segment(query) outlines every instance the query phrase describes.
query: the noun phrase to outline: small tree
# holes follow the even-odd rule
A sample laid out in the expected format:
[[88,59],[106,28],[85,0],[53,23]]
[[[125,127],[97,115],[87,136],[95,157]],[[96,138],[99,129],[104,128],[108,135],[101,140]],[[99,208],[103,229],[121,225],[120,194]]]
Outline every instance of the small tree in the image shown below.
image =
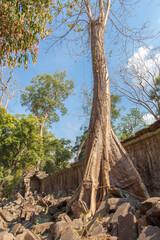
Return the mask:
[[67,110],[64,104],[64,102],[73,91],[74,85],[73,80],[70,80],[66,79],[66,72],[64,71],[65,72],[56,73],[52,75],[47,74],[39,75],[38,75],[32,79],[30,87],[26,87],[26,92],[21,95],[21,100],[22,106],[26,106],[28,110],[34,114],[39,120],[41,124],[40,125],[40,135],[43,136],[43,129],[45,124],[48,123],[50,124],[59,120],[58,112],[59,110],[62,114],[66,114]]
[[143,119],[143,114],[136,108],[131,108],[129,113],[122,117],[119,124],[118,123],[116,130],[117,128],[117,135],[118,137],[121,141],[129,137],[135,133],[136,131],[140,130],[145,127],[147,126],[147,125]]

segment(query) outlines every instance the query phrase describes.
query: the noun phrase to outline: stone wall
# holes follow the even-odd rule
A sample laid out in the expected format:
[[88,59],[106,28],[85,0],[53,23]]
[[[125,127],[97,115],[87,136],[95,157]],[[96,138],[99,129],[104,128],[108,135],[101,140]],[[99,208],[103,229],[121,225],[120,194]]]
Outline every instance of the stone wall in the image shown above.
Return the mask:
[[59,194],[63,194],[63,192],[66,192],[68,194],[72,193],[78,186],[81,181],[83,176],[84,162],[85,161],[82,161],[71,165],[71,167],[63,170],[55,174],[49,176],[41,180],[41,183],[40,192],[43,192],[49,194],[49,193],[53,193],[57,195]]
[[[123,145],[129,154],[141,177],[149,192],[151,196],[160,196],[160,121],[158,121],[146,128],[138,132],[133,136],[122,142]],[[78,163],[72,164],[71,168],[66,169],[57,173],[47,177],[41,180],[40,192],[60,194],[64,192],[70,193],[76,189],[82,179],[83,175],[84,165],[84,160]]]
[[149,126],[149,127],[137,132],[134,136],[127,139],[122,143],[124,147],[129,154],[134,164],[146,186],[150,195],[153,196],[160,196],[160,121],[158,121],[153,124]]

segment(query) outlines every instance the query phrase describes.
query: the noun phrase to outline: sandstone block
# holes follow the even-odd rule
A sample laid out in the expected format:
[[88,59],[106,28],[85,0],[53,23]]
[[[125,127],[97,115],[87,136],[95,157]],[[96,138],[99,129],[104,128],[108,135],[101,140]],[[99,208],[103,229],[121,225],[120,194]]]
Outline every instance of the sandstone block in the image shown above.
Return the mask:
[[152,226],[148,225],[150,226],[145,227],[139,236],[137,240],[160,240],[160,228],[156,226]]
[[131,204],[129,203],[124,203],[120,205],[117,209],[112,218],[110,222],[110,225],[112,230],[111,235],[116,236],[117,236],[117,228],[118,218],[121,216],[125,217],[129,212],[131,207]]
[[0,215],[5,221],[10,222],[14,219],[14,217],[9,211],[5,210],[0,210]]
[[146,214],[147,211],[153,207],[154,207],[154,205],[160,201],[160,197],[153,197],[146,200],[147,201],[142,202],[139,208],[141,213],[142,214]]
[[146,215],[152,217],[160,217],[160,201],[158,202],[150,209],[146,212]]
[[44,223],[32,226],[31,230],[33,230],[36,234],[41,233],[39,234],[44,234],[44,233],[49,231],[50,228],[53,223],[54,222],[48,222]]
[[128,239],[126,240],[131,240],[136,239],[136,237],[138,234],[136,221],[136,217],[131,213],[129,213],[125,216],[119,216],[118,219],[118,239],[121,240]]
[[11,231],[12,234],[15,235],[16,235],[19,230],[21,226],[21,223],[18,223],[14,225]]
[[59,240],[80,240],[81,239],[77,233],[75,232],[76,231],[71,228],[73,227],[68,227],[65,231],[61,233]]
[[0,234],[0,240],[14,240],[14,236],[12,234],[5,231],[1,231]]

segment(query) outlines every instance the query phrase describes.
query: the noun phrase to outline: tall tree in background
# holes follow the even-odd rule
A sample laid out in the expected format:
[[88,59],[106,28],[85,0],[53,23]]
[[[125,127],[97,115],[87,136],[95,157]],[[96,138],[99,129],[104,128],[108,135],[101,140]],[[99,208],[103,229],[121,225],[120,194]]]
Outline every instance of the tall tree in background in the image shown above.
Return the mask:
[[0,6],[0,23],[1,21],[0,28],[0,65],[14,66],[19,65],[20,67],[23,61],[26,69],[27,69],[27,64],[29,60],[29,55],[31,55],[33,62],[36,63],[37,59],[37,55],[39,40],[40,37],[42,39],[52,33],[52,29],[48,27],[47,23],[51,23],[53,18],[51,14],[51,10],[54,5],[54,1],[48,0],[43,0],[39,1],[33,0],[16,0],[10,1],[6,0],[2,0]]
[[[61,38],[71,31],[75,26],[75,31],[79,32],[82,30],[81,23],[88,21],[88,27],[90,38],[94,84],[92,108],[88,134],[85,158],[86,164],[85,172],[81,183],[79,187],[72,197],[69,204],[74,214],[78,215],[78,212],[87,213],[89,217],[94,215],[97,207],[97,202],[100,202],[104,197],[106,193],[108,194],[110,186],[113,185],[125,189],[141,198],[145,199],[148,195],[146,190],[139,176],[127,154],[116,137],[112,129],[110,119],[111,111],[110,88],[110,84],[108,71],[105,54],[104,39],[104,35],[108,19],[111,19],[113,25],[117,25],[112,20],[109,16],[109,13],[114,14],[111,10],[111,0],[105,1],[101,0],[97,1],[92,1],[88,0],[86,1],[58,1],[59,7],[63,17],[66,11],[67,15],[66,18],[63,18],[61,24],[65,23],[69,28],[68,32],[64,34]],[[67,20],[73,17],[75,17],[75,21],[67,25]],[[127,27],[121,32],[126,36]],[[122,6],[125,10],[125,2],[120,2]],[[79,12],[76,8],[76,4],[79,8]],[[130,30],[130,36],[133,34]],[[81,18],[82,14],[85,18]],[[73,8],[76,11],[73,13]]]
[[59,120],[58,112],[59,110],[62,114],[66,114],[67,110],[65,106],[64,102],[73,91],[74,85],[73,80],[70,80],[66,79],[66,72],[64,71],[65,72],[56,73],[52,75],[47,74],[39,75],[38,75],[31,80],[31,85],[28,87],[26,87],[26,92],[21,95],[21,100],[22,106],[26,106],[28,110],[34,114],[36,116],[37,116],[41,124],[40,127],[40,135],[43,136],[43,129],[45,124],[48,123],[50,124]]
[[117,135],[121,142],[122,141],[129,137],[139,130],[140,130],[147,126],[143,118],[144,114],[143,114],[136,108],[131,108],[129,112],[125,116],[121,117],[120,123],[118,124],[116,128],[117,130]]
[[127,64],[125,68],[120,69],[117,83],[117,87],[121,94],[125,96],[132,102],[137,104],[141,106],[158,121],[160,118],[160,56],[159,49],[146,48],[140,47],[138,51],[134,54],[132,58],[129,58]]

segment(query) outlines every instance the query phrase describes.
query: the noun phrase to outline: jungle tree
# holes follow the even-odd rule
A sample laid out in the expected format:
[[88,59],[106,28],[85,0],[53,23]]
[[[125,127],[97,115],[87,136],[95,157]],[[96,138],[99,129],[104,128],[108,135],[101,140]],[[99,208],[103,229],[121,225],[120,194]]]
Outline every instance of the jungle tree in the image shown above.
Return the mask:
[[[112,7],[119,2],[125,12],[125,1],[113,1],[111,6],[111,0],[105,1],[101,0],[97,1],[85,0],[87,1],[80,1],[57,1],[57,5],[55,9],[57,17],[57,25],[61,15],[62,16],[60,26],[64,26],[68,27],[68,31],[55,40],[55,42],[64,38],[73,30],[76,32],[84,32],[84,24],[89,32],[91,50],[93,75],[94,83],[92,108],[88,133],[85,158],[86,166],[82,182],[72,197],[68,206],[70,206],[75,216],[78,216],[80,212],[87,213],[87,216],[94,216],[97,207],[97,203],[100,202],[109,191],[111,185],[117,186],[130,192],[142,199],[144,199],[148,196],[145,188],[139,176],[127,154],[119,142],[114,133],[111,126],[110,115],[111,110],[110,97],[110,83],[106,59],[105,55],[104,36],[108,20],[117,28],[118,27],[111,17],[113,17],[120,26],[119,31],[127,37],[127,28],[122,24],[114,11],[112,11]],[[132,37],[133,32],[128,28],[130,39]]]
[[41,124],[40,125],[40,135],[43,136],[43,129],[45,124],[48,123],[50,124],[59,120],[58,112],[59,110],[61,114],[65,114],[67,113],[67,109],[65,106],[64,102],[73,91],[74,85],[74,84],[73,80],[67,79],[66,78],[66,72],[64,71],[65,72],[56,73],[52,75],[48,74],[38,75],[33,78],[32,78],[30,86],[26,87],[26,92],[24,92],[21,96],[21,100],[22,106],[26,106],[28,110],[34,114],[39,120]]

